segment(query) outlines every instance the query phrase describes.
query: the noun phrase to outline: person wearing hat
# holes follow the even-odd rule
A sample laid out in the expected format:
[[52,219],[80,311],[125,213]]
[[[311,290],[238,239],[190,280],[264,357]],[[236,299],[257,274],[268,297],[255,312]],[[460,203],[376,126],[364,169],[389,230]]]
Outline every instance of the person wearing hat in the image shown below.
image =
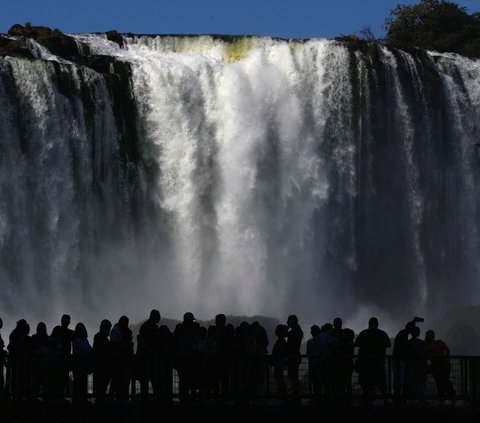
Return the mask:
[[183,317],[183,322],[188,324],[192,323],[196,320],[192,312],[186,312]]

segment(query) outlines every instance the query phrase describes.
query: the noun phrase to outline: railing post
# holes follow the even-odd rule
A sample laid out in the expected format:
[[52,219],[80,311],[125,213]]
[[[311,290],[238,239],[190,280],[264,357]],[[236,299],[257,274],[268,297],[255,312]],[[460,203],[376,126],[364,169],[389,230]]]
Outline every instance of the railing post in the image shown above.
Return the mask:
[[267,398],[270,397],[271,393],[270,386],[270,364],[269,355],[267,355],[266,361],[267,359],[266,370],[266,396]]
[[387,357],[387,395],[392,395],[392,373],[393,369],[392,362],[392,356],[390,355],[388,356]]
[[480,357],[469,357],[469,375],[470,397],[472,402],[477,404],[480,403],[480,362]]

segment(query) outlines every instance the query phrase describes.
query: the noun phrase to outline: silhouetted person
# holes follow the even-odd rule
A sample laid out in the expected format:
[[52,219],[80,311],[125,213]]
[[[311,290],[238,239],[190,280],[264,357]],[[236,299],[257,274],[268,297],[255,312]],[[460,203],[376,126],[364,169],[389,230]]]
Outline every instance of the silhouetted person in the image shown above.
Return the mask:
[[148,399],[149,383],[152,385],[153,393],[155,399],[159,399],[159,382],[158,378],[159,374],[158,359],[158,324],[161,318],[159,311],[155,309],[151,311],[149,319],[144,322],[141,326],[137,338],[137,355],[141,393],[143,400]]
[[93,370],[93,349],[88,340],[88,334],[85,325],[82,323],[77,323],[74,333],[74,338],[72,343],[73,351],[73,357],[72,362],[73,366],[73,400],[77,403],[83,403],[87,401],[88,376]]
[[393,378],[394,376],[393,385],[394,393],[396,401],[400,401],[407,393],[407,360],[409,336],[411,336],[417,322],[423,322],[423,318],[415,316],[412,320],[406,323],[405,328],[398,332],[395,338],[393,348]]
[[164,404],[170,404],[172,399],[173,368],[173,358],[174,348],[173,335],[169,328],[165,325],[160,325],[158,331],[159,377],[158,375],[161,402]]
[[427,355],[432,373],[436,383],[438,395],[443,396],[451,397],[455,396],[455,391],[450,380],[450,372],[451,368],[450,359],[450,351],[446,343],[439,339],[435,339],[435,332],[429,329],[426,333],[425,339]]
[[311,384],[312,390],[313,395],[316,400],[320,399],[322,394],[321,389],[321,385],[320,381],[321,375],[322,355],[321,351],[320,338],[320,329],[318,325],[314,325],[310,327],[310,331],[312,338],[307,341],[307,352],[308,362],[309,376]]
[[393,351],[393,372],[394,370],[393,379],[394,377],[393,384],[394,394],[397,401],[406,396],[407,392],[407,369],[408,353],[409,345],[408,347],[409,337],[415,327],[415,323],[414,320],[407,322],[404,329],[400,330],[397,334],[394,340]]
[[252,377],[251,373],[252,367],[252,359],[254,356],[256,349],[256,342],[251,325],[247,321],[242,321],[239,326],[235,329],[234,346],[234,359],[232,363],[232,380],[233,394],[236,398],[238,402],[243,402],[252,392]]
[[48,354],[47,371],[47,397],[51,399],[57,399],[63,396],[62,394],[64,375],[64,358],[62,344],[63,330],[61,326],[55,326],[48,340],[47,347]]
[[219,349],[218,347],[217,353],[222,366],[222,392],[222,396],[225,397],[232,394],[233,391],[232,386],[233,372],[236,349],[235,328],[231,323],[225,325],[225,336]]
[[254,321],[251,325],[253,337],[255,338],[256,352],[260,354],[268,354],[268,346],[269,342],[267,333],[265,329],[258,321]]
[[195,324],[195,320],[194,315],[190,312],[186,312],[183,317],[183,321],[177,325],[174,331],[174,342],[177,359],[176,365],[179,378],[179,392],[181,401],[187,401],[189,395],[194,388],[195,384],[195,376],[197,369],[195,365],[198,355],[198,328]]
[[320,332],[315,339],[315,343],[319,353],[320,358],[318,375],[319,377],[318,384],[319,382],[318,390],[319,394],[323,396],[326,400],[331,400],[334,393],[334,359],[333,355],[334,353],[335,339],[333,335],[334,329],[332,323],[326,323],[320,328]]
[[200,390],[203,395],[209,396],[214,392],[216,372],[216,343],[214,335],[215,327],[210,325],[209,328],[201,327],[199,331],[198,350],[200,354],[201,361],[200,362],[199,381],[198,381]]
[[216,386],[215,388],[216,392],[220,392],[223,397],[228,393],[229,388],[230,368],[228,353],[226,321],[226,316],[223,314],[219,314],[215,316],[214,336],[216,344],[217,368]]
[[31,392],[34,397],[41,395],[45,397],[47,388],[48,368],[49,353],[48,346],[49,336],[48,338],[46,324],[43,322],[38,323],[36,333],[31,338],[31,347],[32,351],[31,364]]
[[217,329],[218,330],[221,328],[225,328],[226,326],[226,318],[225,314],[221,313],[215,316],[215,326]]
[[112,326],[111,322],[105,319],[101,321],[99,332],[94,336],[93,347],[95,358],[95,366],[93,378],[93,386],[96,402],[103,402],[106,398],[107,388],[110,382],[112,374],[112,369],[113,349],[109,337]]
[[265,392],[265,377],[268,367],[267,357],[268,351],[268,346],[269,342],[267,333],[265,329],[258,321],[254,321],[251,325],[252,334],[255,341],[255,350],[252,365],[253,369],[253,383],[254,395],[264,396]]
[[31,348],[30,327],[25,319],[20,319],[11,333],[9,337],[9,343],[8,347],[9,357],[9,365],[11,369],[11,390],[14,401],[20,401],[25,400],[28,398],[30,390],[30,375],[29,371]]
[[287,343],[286,339],[288,332],[288,325],[278,324],[275,330],[275,334],[277,338],[272,350],[271,360],[271,364],[273,368],[274,372],[274,376],[277,386],[277,392],[280,397],[286,397],[286,386],[284,378],[284,372],[286,368],[287,364]]
[[407,389],[408,395],[412,398],[424,401],[426,383],[427,363],[426,344],[423,340],[419,338],[420,330],[416,325],[412,330],[412,338],[408,341],[407,360]]
[[63,361],[64,365],[62,382],[63,384],[62,388],[65,392],[69,393],[69,374],[72,369],[72,344],[75,334],[73,330],[69,329],[69,327],[71,320],[70,315],[64,313],[61,318],[62,338],[61,342],[62,346]]
[[362,387],[365,396],[369,400],[373,397],[375,389],[377,386],[381,394],[385,397],[386,391],[385,358],[386,350],[391,344],[388,335],[382,330],[378,329],[378,322],[377,318],[373,317],[369,319],[368,328],[360,332],[356,340],[354,345],[359,348],[358,355],[359,382]]
[[133,370],[133,337],[132,332],[129,327],[129,320],[127,316],[121,316],[119,320],[114,326],[110,335],[110,340],[114,355],[112,362],[112,381],[110,386],[109,395],[114,396],[120,401],[127,401],[129,388]]
[[71,318],[69,314],[65,314],[61,316],[62,339],[62,349],[65,355],[70,355],[72,351],[72,343],[75,336],[75,332],[68,328],[71,322]]
[[337,397],[343,398],[352,394],[352,379],[353,367],[354,345],[354,333],[352,329],[347,328],[343,328],[343,321],[338,317],[333,320],[333,330],[332,335],[334,339],[332,351],[333,378],[334,390],[333,394]]
[[301,359],[300,349],[303,337],[303,332],[298,323],[298,319],[296,315],[290,315],[287,320],[287,325],[289,329],[287,336],[287,352],[288,356],[287,361],[287,371],[291,384],[292,395],[297,398],[299,394],[299,370]]
[[[4,391],[5,384],[4,377],[4,367],[6,363],[6,354],[5,349],[4,350],[5,345],[0,332],[0,396]],[[0,317],[0,329],[4,328],[3,327],[3,321]]]

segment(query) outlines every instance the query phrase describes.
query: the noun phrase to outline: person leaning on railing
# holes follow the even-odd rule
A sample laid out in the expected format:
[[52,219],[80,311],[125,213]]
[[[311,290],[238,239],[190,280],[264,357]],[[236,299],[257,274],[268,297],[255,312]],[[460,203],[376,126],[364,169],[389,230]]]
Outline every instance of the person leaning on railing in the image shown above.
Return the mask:
[[435,339],[435,332],[432,330],[427,330],[425,338],[425,342],[427,346],[427,355],[429,362],[429,366],[436,383],[438,395],[451,397],[455,395],[455,391],[450,380],[450,372],[451,368],[450,361],[450,351],[446,343],[439,339]]

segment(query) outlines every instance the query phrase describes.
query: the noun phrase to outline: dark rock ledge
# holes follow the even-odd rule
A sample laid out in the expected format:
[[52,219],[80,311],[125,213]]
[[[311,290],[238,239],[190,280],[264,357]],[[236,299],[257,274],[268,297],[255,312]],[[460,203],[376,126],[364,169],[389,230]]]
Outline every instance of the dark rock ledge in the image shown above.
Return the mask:
[[[128,64],[118,61],[112,56],[91,55],[90,50],[87,44],[80,43],[72,37],[63,33],[58,29],[53,29],[43,26],[33,26],[29,24],[24,25],[16,24],[9,29],[8,35],[15,38],[10,38],[0,35],[0,57],[10,56],[31,59],[35,58],[31,51],[27,45],[27,40],[32,39],[43,46],[54,55],[70,61],[82,66],[89,67],[102,74],[109,74],[111,73],[129,75],[131,70]],[[123,46],[123,38],[116,30],[106,32],[107,39]]]

